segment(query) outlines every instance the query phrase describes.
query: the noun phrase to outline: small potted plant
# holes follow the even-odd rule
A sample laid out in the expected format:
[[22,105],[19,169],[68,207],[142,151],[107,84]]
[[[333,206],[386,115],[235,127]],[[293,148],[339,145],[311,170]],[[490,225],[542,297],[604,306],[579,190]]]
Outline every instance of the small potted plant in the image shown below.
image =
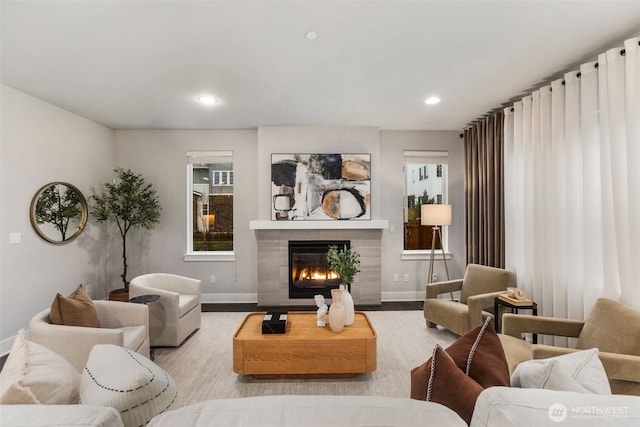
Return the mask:
[[361,271],[359,270],[360,262],[360,254],[355,249],[349,248],[345,245],[341,248],[335,245],[329,247],[327,254],[327,257],[330,269],[339,275],[343,283],[349,289],[351,284],[352,284],[356,274]]
[[345,326],[350,326],[354,321],[354,305],[352,297],[349,291],[351,285],[357,273],[361,271],[359,269],[360,263],[360,254],[354,248],[348,248],[345,244],[341,249],[333,245],[328,248],[327,258],[330,269],[339,275],[343,283],[340,286],[342,293],[341,301],[345,309]]
[[123,272],[121,276],[124,287],[111,292],[109,299],[128,301],[129,282],[127,278],[127,249],[126,240],[127,234],[131,228],[137,228],[152,229],[159,221],[161,208],[156,191],[151,184],[145,182],[144,178],[128,169],[116,168],[117,178],[113,183],[106,183],[102,185],[100,194],[94,193],[90,198],[90,211],[99,223],[110,220],[117,224],[122,240]]

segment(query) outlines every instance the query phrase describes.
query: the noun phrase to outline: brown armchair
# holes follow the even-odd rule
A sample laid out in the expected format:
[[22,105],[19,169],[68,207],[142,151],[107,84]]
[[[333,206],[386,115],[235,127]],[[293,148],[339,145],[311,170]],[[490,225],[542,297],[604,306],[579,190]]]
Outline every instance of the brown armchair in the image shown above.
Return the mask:
[[[502,319],[503,323],[501,340],[511,372],[521,362],[526,360],[547,358],[581,350],[597,347],[613,393],[640,395],[640,312],[622,303],[601,297],[596,303],[586,321],[505,313]],[[523,333],[533,333],[577,338],[576,348],[567,348],[541,344],[530,344],[521,339]]]
[[[428,327],[434,327],[438,324],[457,334],[462,335],[482,323],[483,310],[493,307],[494,298],[498,295],[506,292],[507,287],[513,286],[515,282],[515,274],[507,270],[498,268],[474,264],[469,264],[466,269],[465,276],[461,279],[427,284],[426,291],[426,298],[424,304],[424,317]],[[460,301],[437,298],[441,294],[450,293],[460,291]]]

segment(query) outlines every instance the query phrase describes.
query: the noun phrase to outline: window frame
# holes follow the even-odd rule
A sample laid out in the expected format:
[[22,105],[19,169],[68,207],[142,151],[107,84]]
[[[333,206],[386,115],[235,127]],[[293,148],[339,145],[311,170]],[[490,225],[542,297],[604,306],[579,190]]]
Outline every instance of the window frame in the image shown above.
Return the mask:
[[220,186],[228,186],[233,187],[233,170],[220,170],[218,171],[213,171],[213,185]]
[[[403,204],[402,208],[403,224],[407,221],[408,196],[407,191],[408,178],[407,167],[411,162],[421,158],[427,159],[444,158],[445,162],[439,164],[444,164],[448,165],[448,159],[449,155],[448,151],[438,150],[405,150],[403,153]],[[429,260],[431,257],[431,249],[404,249],[404,236],[401,257],[402,260]],[[449,178],[448,167],[442,169],[442,176],[437,176],[437,166],[434,175],[434,179],[444,179],[443,191],[441,197],[442,204],[449,204],[449,188],[448,190]],[[451,254],[449,250],[449,227],[443,227],[442,232],[442,243],[444,250],[444,256],[447,260],[451,259]],[[439,249],[434,252],[434,259],[439,260],[443,259],[442,251]],[[428,179],[429,173],[428,166],[425,171],[426,179]],[[432,195],[438,200],[438,195]],[[438,163],[425,163],[436,165]],[[423,166],[418,170],[423,171]],[[421,199],[421,195],[415,199]]]
[[[193,174],[194,164],[207,164],[213,162],[207,161],[213,158],[228,157],[232,166],[234,160],[233,151],[225,150],[212,150],[210,151],[191,151],[186,153],[186,174],[187,186],[186,202],[187,206],[186,225],[186,250],[183,259],[188,262],[195,261],[208,261],[221,262],[236,261],[235,220],[235,213],[234,216],[234,224],[233,251],[193,251],[193,197],[194,191]],[[232,170],[222,172],[230,172],[231,183],[214,185],[230,186],[233,187],[233,165]],[[234,190],[234,204],[235,206],[235,188]]]

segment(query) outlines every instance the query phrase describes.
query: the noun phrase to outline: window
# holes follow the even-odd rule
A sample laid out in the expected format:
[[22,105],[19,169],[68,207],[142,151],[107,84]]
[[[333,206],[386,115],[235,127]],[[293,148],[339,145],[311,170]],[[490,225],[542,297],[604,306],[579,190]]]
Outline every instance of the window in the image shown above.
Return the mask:
[[233,231],[233,185],[234,181],[232,152],[199,152],[187,153],[188,175],[188,192],[189,196],[188,207],[188,243],[187,254],[217,254],[230,253],[234,250]]
[[[404,158],[404,250],[420,250],[431,249],[431,227],[420,225],[420,212],[422,204],[443,204],[448,202],[447,175],[448,153],[439,151],[404,151]],[[416,182],[409,177],[415,176],[415,170],[419,170],[420,181]],[[446,243],[446,228],[443,239]]]
[[223,171],[213,170],[213,181],[214,185],[218,185],[233,186],[233,171]]

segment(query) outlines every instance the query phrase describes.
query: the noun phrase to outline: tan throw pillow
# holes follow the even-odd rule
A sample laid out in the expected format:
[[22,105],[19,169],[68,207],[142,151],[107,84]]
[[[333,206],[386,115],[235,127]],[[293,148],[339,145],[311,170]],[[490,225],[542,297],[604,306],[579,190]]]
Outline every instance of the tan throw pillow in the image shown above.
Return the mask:
[[24,339],[23,331],[20,329],[4,366],[0,374],[0,404],[77,404],[79,399],[80,374],[66,359],[43,346]]
[[484,388],[463,372],[452,358],[440,345],[436,345],[431,359],[430,370],[428,381],[426,400],[444,405],[455,412],[468,424],[470,423],[477,398]]
[[[492,386],[510,386],[510,378],[508,366],[503,348],[489,318],[483,324],[473,329],[462,336],[448,347],[446,351],[463,374],[467,375],[484,388]],[[419,400],[426,400],[427,384],[431,369],[431,358],[411,371],[411,398]]]
[[94,304],[90,297],[84,291],[81,284],[80,286],[66,298],[58,293],[55,298],[51,306],[50,315],[51,323],[60,325],[92,327],[99,328],[100,324],[96,309]]

